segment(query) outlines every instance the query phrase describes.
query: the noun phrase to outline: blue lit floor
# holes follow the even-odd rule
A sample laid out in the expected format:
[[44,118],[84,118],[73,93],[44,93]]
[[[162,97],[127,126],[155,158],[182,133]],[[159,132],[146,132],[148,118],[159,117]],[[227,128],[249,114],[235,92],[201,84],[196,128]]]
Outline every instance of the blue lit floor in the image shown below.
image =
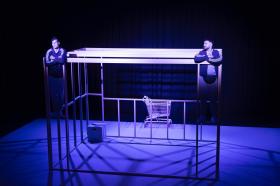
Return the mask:
[[[266,128],[240,127],[235,127],[221,126],[221,135],[220,178],[219,182],[201,180],[154,177],[101,174],[96,174],[84,172],[70,172],[48,171],[46,128],[44,119],[38,119],[11,133],[0,139],[0,166],[1,170],[0,179],[0,185],[119,185],[123,186],[128,185],[212,185],[280,185],[280,129]],[[181,176],[193,176],[195,173],[195,155],[194,142],[189,139],[194,139],[195,133],[195,127],[190,125],[186,125],[185,130],[185,137],[188,141],[168,140],[158,140],[123,138],[107,138],[104,143],[93,144],[85,143],[79,145],[77,149],[72,151],[71,156],[70,166],[84,170],[92,170],[114,172],[126,172]],[[215,171],[215,144],[208,142],[201,142],[199,145],[199,176],[204,177],[213,178]],[[169,137],[180,139],[184,137],[184,131],[181,125],[172,125],[168,132]],[[134,125],[130,123],[121,123],[120,135],[134,136]],[[203,140],[212,140],[215,136],[215,128],[212,126],[203,126]],[[163,138],[167,136],[166,126],[162,125],[158,125],[153,127],[153,136]],[[149,137],[150,133],[150,127],[145,128],[142,124],[137,124],[136,129],[137,136],[144,137]],[[107,133],[110,135],[118,135],[117,123],[110,123],[107,127]],[[62,155],[65,155],[65,136],[63,131],[62,150]],[[57,152],[57,140],[54,135],[53,150]],[[74,139],[71,135],[71,140],[70,147],[73,148],[74,144]],[[54,161],[57,162],[58,153],[54,152]],[[53,134],[56,135],[56,127],[53,122]],[[77,131],[80,135],[80,129],[77,125]],[[80,137],[77,138],[77,145],[80,141]],[[73,133],[73,128],[70,128],[70,132]],[[66,164],[64,159],[61,164]]]

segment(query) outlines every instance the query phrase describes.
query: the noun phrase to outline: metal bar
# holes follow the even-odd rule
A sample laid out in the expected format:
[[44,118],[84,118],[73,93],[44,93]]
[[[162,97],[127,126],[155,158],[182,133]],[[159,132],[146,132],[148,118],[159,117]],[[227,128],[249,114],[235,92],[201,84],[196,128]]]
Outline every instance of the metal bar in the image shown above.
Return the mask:
[[221,116],[221,88],[222,72],[222,66],[221,64],[218,68],[218,113],[217,120],[218,120],[217,124],[216,139],[217,137],[216,148],[216,174],[215,178],[218,180],[220,176],[220,172],[219,171],[220,167],[219,163],[220,165],[220,132]]
[[[83,103],[82,101],[84,100],[80,99],[79,102],[80,109],[79,107],[80,115],[80,130],[81,142],[83,142],[84,141],[83,136],[83,111],[82,113],[83,107]],[[81,79],[81,68],[79,63],[78,65],[78,86],[79,96],[83,95],[82,94]]]
[[[149,114],[150,116],[149,115],[150,119],[150,139],[152,139],[152,114]],[[150,104],[150,112],[152,109],[152,104]]]
[[[201,103],[199,100],[198,105],[198,116],[199,118],[196,123],[196,139],[195,137],[196,141],[196,169],[195,174],[196,172],[196,177],[198,177],[198,126],[201,112],[200,114],[200,107]],[[197,67],[197,100],[201,99],[200,98],[200,85],[199,81],[200,71],[200,64],[198,64]]]
[[87,96],[85,94],[81,96],[77,96],[77,97],[73,99],[74,100],[69,102],[65,105],[69,107],[70,106],[75,103],[76,103],[76,101],[85,97]]
[[88,70],[87,65],[88,64],[84,64],[84,72],[85,86],[86,102],[86,126],[90,125],[89,124],[89,107],[88,92],[88,75],[87,71],[88,73],[87,68]]
[[198,147],[198,124],[196,124],[196,139],[195,137],[196,141],[196,170],[195,173],[196,171],[196,176],[198,176],[198,150],[199,152]]
[[184,64],[182,65],[188,64],[195,65],[195,62],[194,64],[193,59],[178,59],[174,58],[170,59],[156,58],[132,58],[94,58],[91,57],[87,58],[82,57],[80,58],[67,58],[67,61],[70,63],[84,63],[101,64],[99,63],[108,64],[139,64],[158,65],[165,65],[169,64],[173,65],[178,64]]
[[[67,165],[67,169],[70,169],[70,153],[69,136],[69,130],[68,119],[69,115],[68,112],[68,108],[66,105],[65,109],[65,120],[66,136],[66,154],[67,156],[66,161]],[[63,67],[63,78],[64,82],[63,80],[64,86],[64,101],[65,105],[67,104],[68,100],[68,97],[67,82],[66,65],[61,66]]]
[[115,175],[132,176],[150,177],[163,178],[181,179],[191,179],[198,180],[213,181],[214,179],[209,178],[205,177],[201,177],[185,176],[178,176],[170,175],[152,174],[144,173],[126,172],[120,172],[106,171],[88,170],[82,170],[72,169],[68,170],[64,169],[58,169],[56,168],[52,170],[59,171],[67,171],[76,172],[93,173],[98,174]]
[[53,168],[53,164],[52,147],[52,138],[51,129],[50,112],[50,96],[49,89],[48,72],[48,68],[45,64],[45,57],[43,57],[43,61],[44,75],[44,80],[45,98],[46,114],[47,122],[46,126],[47,128],[47,132],[48,150],[48,166],[49,170],[52,170]]
[[101,75],[101,97],[102,111],[102,121],[104,121],[104,86],[103,81],[104,83],[103,70],[103,63],[100,63]]
[[134,137],[136,137],[136,100],[135,99],[133,100],[134,106]]
[[[71,63],[71,84],[72,94],[73,110],[73,124],[74,140],[74,144],[76,148],[77,144],[77,139],[76,124],[76,101],[75,96],[76,98],[75,87],[75,82],[74,69],[74,65],[75,64]],[[65,105],[68,106],[68,105],[69,104]]]
[[60,116],[58,116],[57,121],[57,134],[58,144],[58,148],[59,160],[62,160],[62,156],[61,149],[62,151],[61,138],[61,129],[60,120]]
[[[168,117],[169,111],[168,106],[168,102],[166,102],[166,104],[167,110],[166,108],[167,112],[167,121],[168,123],[169,119],[169,115]],[[166,124],[167,128],[167,139],[169,139],[169,124],[167,123],[167,126]]]
[[202,129],[202,123],[200,126],[200,140],[202,140],[202,134],[203,130]]
[[183,102],[183,121],[185,125],[186,123],[186,102]]
[[120,100],[117,101],[118,113],[118,136],[120,136]]
[[[200,49],[167,49],[137,48],[86,48],[81,49],[83,50],[77,49],[79,50],[69,51],[68,54],[72,54],[71,56],[75,55],[75,57],[85,57],[98,58],[103,57],[104,59],[111,58],[142,58],[146,59],[148,58],[152,59],[156,58],[156,59],[160,58],[165,59],[163,58],[171,59],[193,59],[196,53],[197,53],[202,50]],[[193,65],[194,61],[192,60]],[[218,49],[216,50],[220,50],[222,49]]]
[[[169,140],[180,141],[191,141],[196,142],[196,139],[188,139],[184,140],[184,139],[173,138],[169,138]],[[107,135],[107,137],[126,138],[134,138],[130,136],[123,136],[111,135]],[[200,142],[211,142],[216,143],[216,140],[203,140]],[[138,139],[150,139],[150,137],[135,137]],[[154,137],[153,139],[162,140],[167,140],[164,138],[158,138]]]
[[[104,100],[119,100],[124,101],[122,100],[127,101],[131,101],[135,100],[138,101],[142,101],[142,99],[132,98],[116,98],[108,97],[104,97]],[[191,102],[195,103],[199,101],[197,100],[171,100],[172,102],[176,102],[180,103],[181,101],[181,103],[186,102]],[[153,101],[168,101],[170,100],[164,99],[153,99]]]
[[[198,64],[198,73],[197,80],[198,84],[197,82],[198,86],[198,89],[197,87],[198,91],[198,96],[197,100],[199,100],[199,120],[200,120],[201,116],[201,110],[202,104],[200,98],[200,82],[199,78],[200,74],[200,64]],[[201,121],[199,121],[200,124],[200,140],[202,140],[202,125]]]
[[183,136],[184,140],[186,139],[185,135],[185,131],[186,119],[186,102],[184,102],[183,109],[184,114],[183,112],[184,119],[183,117],[184,121],[184,125],[183,128],[184,126],[183,132],[184,132]]
[[102,94],[98,93],[88,93],[90,92],[86,93],[89,95],[98,96],[102,96]]

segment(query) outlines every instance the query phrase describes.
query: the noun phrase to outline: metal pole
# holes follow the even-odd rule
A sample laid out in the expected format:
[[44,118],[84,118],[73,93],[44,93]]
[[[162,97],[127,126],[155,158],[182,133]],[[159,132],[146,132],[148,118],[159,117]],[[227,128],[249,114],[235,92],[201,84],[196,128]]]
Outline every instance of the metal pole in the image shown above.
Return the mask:
[[184,126],[183,131],[183,139],[185,140],[186,139],[185,135],[185,131],[186,119],[186,104],[185,100],[183,103],[184,103],[183,107],[184,105],[183,110],[184,113],[183,114],[184,124],[183,128]]
[[101,97],[102,111],[102,121],[104,121],[104,87],[103,80],[104,82],[103,73],[103,63],[100,64],[101,72]]
[[136,100],[135,99],[133,100],[134,106],[134,137],[136,137]]
[[59,160],[62,160],[62,155],[61,150],[62,152],[61,137],[61,129],[60,120],[60,116],[56,116],[58,117],[57,120],[57,134],[58,142],[58,146]]
[[120,101],[118,98],[117,102],[118,112],[118,135],[120,138]]
[[[167,123],[166,127],[167,125],[167,139],[169,139],[169,124]],[[166,103],[167,111],[167,113],[169,113],[170,115],[170,112],[168,106],[168,100]],[[167,121],[169,121],[169,117],[168,114],[167,115]]]
[[[200,118],[200,86],[199,82],[200,70],[200,64],[198,64],[197,67],[197,95],[198,111],[198,115]],[[196,123],[196,177],[198,177],[198,130],[199,118]]]
[[74,65],[75,64],[71,63],[71,85],[72,93],[73,109],[73,127],[74,131],[73,129],[74,135],[74,145],[77,146],[77,139],[76,124],[76,103],[75,96],[76,98],[75,87],[75,80],[74,69]]
[[197,87],[198,91],[198,99],[196,100],[199,100],[199,116],[200,130],[200,140],[202,140],[202,121],[200,121],[201,115],[201,110],[202,104],[200,98],[200,83],[198,82],[200,82],[199,78],[200,74],[200,64],[198,64],[198,74],[197,78],[198,84],[198,89]]
[[81,71],[80,62],[78,65],[78,84],[79,96],[80,96],[79,100],[80,112],[80,128],[81,142],[83,142],[84,141],[83,136],[83,100],[81,96],[82,94],[81,79]]
[[217,126],[217,130],[216,135],[217,140],[216,145],[216,179],[218,180],[220,176],[219,172],[220,156],[220,132],[221,116],[221,88],[222,72],[222,66],[221,64],[218,68],[218,112],[217,121],[218,119]]
[[84,66],[84,70],[85,86],[86,102],[86,123],[88,127],[89,124],[89,107],[88,92],[88,76],[87,69],[87,65],[85,62]]
[[52,148],[52,138],[51,129],[50,112],[50,99],[49,90],[48,73],[48,68],[45,64],[45,58],[43,58],[44,77],[44,81],[45,95],[45,102],[46,110],[47,126],[46,124],[47,129],[47,133],[48,149],[48,164],[49,170],[51,170],[53,169],[53,165]]
[[[152,139],[152,114],[150,114],[150,139]],[[152,110],[152,105],[150,102],[150,113]]]
[[69,133],[68,116],[69,118],[68,111],[68,105],[67,107],[68,98],[67,81],[66,64],[62,66],[63,68],[63,76],[64,82],[63,80],[64,86],[64,94],[65,116],[66,116],[65,119],[66,135],[66,157],[67,169],[70,169],[70,163],[69,165],[70,157],[70,152],[69,137]]
[[202,131],[203,133],[202,128],[202,124],[200,124],[200,139],[202,142]]

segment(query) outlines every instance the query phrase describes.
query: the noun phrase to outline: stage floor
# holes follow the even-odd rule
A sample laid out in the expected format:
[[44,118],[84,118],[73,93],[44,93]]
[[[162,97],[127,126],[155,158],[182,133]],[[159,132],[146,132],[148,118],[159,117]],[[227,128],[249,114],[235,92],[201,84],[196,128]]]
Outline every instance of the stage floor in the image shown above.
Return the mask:
[[[27,124],[23,127],[5,136],[0,139],[0,166],[1,170],[0,179],[0,185],[94,185],[198,185],[280,185],[280,129],[274,128],[237,127],[221,126],[221,134],[220,178],[219,182],[201,180],[165,178],[161,177],[154,177],[119,175],[101,174],[82,172],[70,172],[48,171],[46,129],[44,119],[38,119]],[[125,172],[142,173],[162,175],[191,176],[195,174],[195,142],[193,141],[195,134],[195,125],[185,125],[185,137],[188,141],[175,140],[139,139],[131,138],[134,134],[134,127],[133,123],[121,122],[121,126],[120,135],[129,137],[125,138],[108,137],[103,143],[92,144],[88,143],[80,144],[76,150],[72,150],[70,166],[84,170],[92,170],[112,172]],[[199,142],[199,176],[213,178],[215,171],[215,143],[207,142]],[[169,129],[169,137],[176,139],[184,139],[183,125],[172,125]],[[153,125],[153,137],[166,138],[167,133],[165,124]],[[214,126],[203,126],[203,140],[214,140],[216,135]],[[144,127],[142,123],[137,123],[136,128],[136,134],[140,137],[149,137],[150,133],[150,127]],[[111,122],[107,122],[107,135],[117,135],[117,123]],[[54,142],[53,147],[55,152],[57,149],[57,140],[54,135]],[[65,147],[65,136],[63,131],[62,147]],[[74,144],[74,139],[71,134],[71,149]],[[52,130],[55,135],[56,128],[52,122]],[[76,132],[80,132],[79,124]],[[77,144],[80,142],[78,137]],[[57,157],[58,153],[53,155]],[[72,127],[69,131],[73,131]],[[64,154],[65,150],[61,152]]]

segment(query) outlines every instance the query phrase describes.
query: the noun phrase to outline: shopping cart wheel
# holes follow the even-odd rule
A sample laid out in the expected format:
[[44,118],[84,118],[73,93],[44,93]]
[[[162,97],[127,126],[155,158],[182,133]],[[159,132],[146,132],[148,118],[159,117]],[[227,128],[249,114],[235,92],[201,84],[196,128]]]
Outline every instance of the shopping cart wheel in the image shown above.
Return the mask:
[[144,128],[146,128],[148,124],[148,121],[144,121]]
[[172,120],[170,118],[167,123],[168,124],[168,128],[172,123]]

